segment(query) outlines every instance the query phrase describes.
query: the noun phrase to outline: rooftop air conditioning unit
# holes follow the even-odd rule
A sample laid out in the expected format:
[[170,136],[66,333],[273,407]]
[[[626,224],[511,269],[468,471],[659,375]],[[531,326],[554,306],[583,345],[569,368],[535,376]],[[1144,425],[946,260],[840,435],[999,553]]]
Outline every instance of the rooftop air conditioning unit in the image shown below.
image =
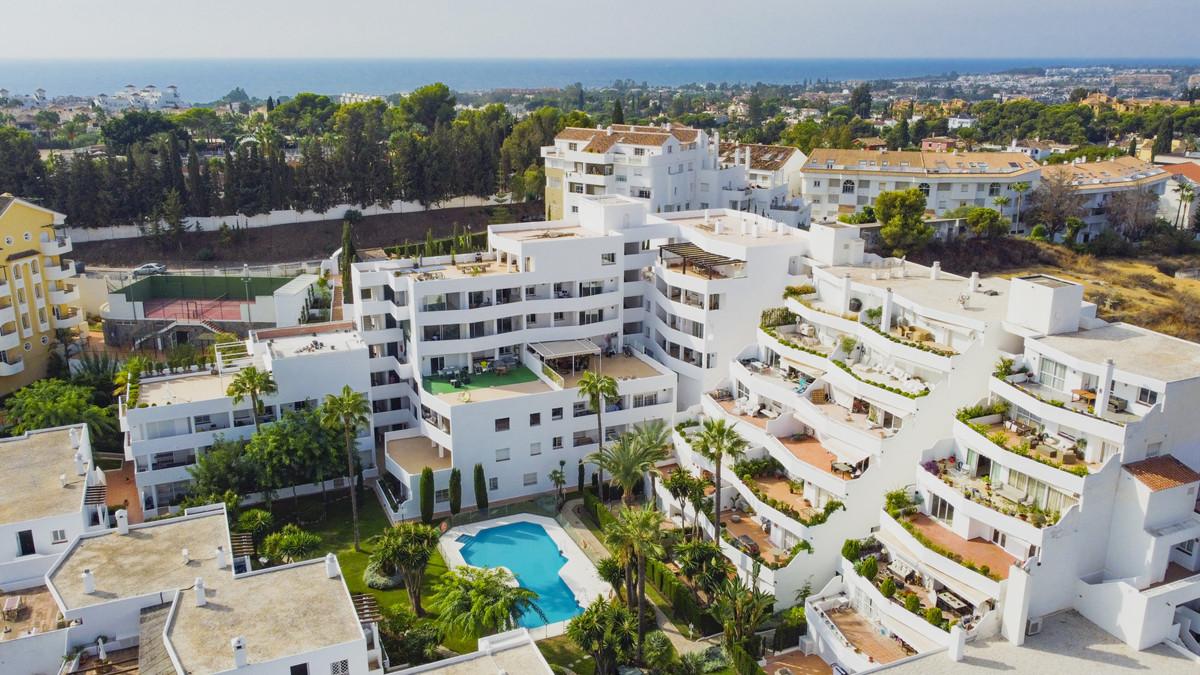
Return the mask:
[[1025,632],[1026,636],[1033,636],[1041,633],[1043,620],[1041,616],[1037,618],[1028,618]]

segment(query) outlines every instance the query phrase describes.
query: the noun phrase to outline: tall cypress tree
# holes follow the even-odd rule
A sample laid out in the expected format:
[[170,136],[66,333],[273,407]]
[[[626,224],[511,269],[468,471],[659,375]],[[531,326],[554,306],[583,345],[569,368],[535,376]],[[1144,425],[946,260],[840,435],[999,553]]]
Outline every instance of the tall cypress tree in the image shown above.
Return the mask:
[[1171,152],[1174,133],[1173,117],[1168,112],[1164,116],[1158,127],[1152,149],[1152,153],[1155,158],[1160,155],[1167,154]]
[[434,480],[432,468],[426,466],[422,471],[420,479],[420,510],[422,522],[426,524],[432,523],[434,507]]
[[352,222],[346,218],[343,222],[342,245],[342,250],[340,270],[344,304],[353,304],[353,293],[351,277],[351,267],[356,255],[352,238]]
[[462,491],[461,472],[456,466],[451,471],[449,479],[449,508],[451,515],[451,522],[461,509],[461,501]]
[[485,512],[488,508],[487,482],[483,467],[481,463],[477,463],[474,467],[474,486],[475,498],[477,509],[481,512]]
[[611,117],[612,124],[624,124],[625,120],[621,100],[618,98],[614,100]]

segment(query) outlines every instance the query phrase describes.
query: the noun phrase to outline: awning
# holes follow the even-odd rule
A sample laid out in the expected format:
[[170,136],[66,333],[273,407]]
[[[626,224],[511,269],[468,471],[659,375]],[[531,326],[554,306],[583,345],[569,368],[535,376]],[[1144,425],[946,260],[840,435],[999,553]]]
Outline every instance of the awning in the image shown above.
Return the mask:
[[780,358],[783,364],[814,378],[819,378],[825,374],[824,370],[810,366],[782,355]]
[[993,598],[986,593],[954,579],[948,575],[939,572],[921,563],[918,556],[903,545],[887,531],[882,529],[874,533],[875,538],[883,544],[894,557],[899,557],[924,576],[931,576],[953,593],[966,600],[974,607],[980,607]]
[[581,339],[530,343],[529,348],[539,355],[543,360],[548,359],[564,358],[581,355],[597,355],[601,353],[601,348],[589,340]]

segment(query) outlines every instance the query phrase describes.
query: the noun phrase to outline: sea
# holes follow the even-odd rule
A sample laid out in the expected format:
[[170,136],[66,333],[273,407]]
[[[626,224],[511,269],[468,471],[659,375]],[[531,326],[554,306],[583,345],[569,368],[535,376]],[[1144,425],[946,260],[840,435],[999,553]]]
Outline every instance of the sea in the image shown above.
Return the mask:
[[0,87],[15,93],[31,93],[41,87],[49,96],[110,94],[130,83],[138,87],[177,85],[184,101],[207,102],[219,99],[238,86],[256,98],[291,96],[303,90],[332,95],[347,92],[384,95],[407,91],[432,82],[443,82],[458,91],[476,92],[497,89],[563,87],[577,82],[591,89],[625,79],[652,85],[675,86],[692,83],[798,83],[807,80],[868,80],[941,75],[951,73],[993,73],[1023,67],[1148,66],[1200,66],[1200,59],[973,59],[969,58],[889,59],[207,59],[179,60],[0,60]]

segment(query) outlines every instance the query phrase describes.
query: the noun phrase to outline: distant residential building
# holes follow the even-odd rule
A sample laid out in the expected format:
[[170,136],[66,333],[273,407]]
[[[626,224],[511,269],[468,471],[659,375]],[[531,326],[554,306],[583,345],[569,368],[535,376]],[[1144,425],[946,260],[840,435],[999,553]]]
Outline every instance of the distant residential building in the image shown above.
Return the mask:
[[58,329],[73,329],[82,325],[84,317],[79,307],[80,293],[75,283],[76,271],[74,262],[63,257],[72,250],[71,238],[58,234],[55,227],[65,222],[65,216],[9,194],[0,194],[0,240],[7,257],[0,265],[0,394],[6,394],[45,376],[48,361]]
[[1132,190],[1147,190],[1161,199],[1166,190],[1166,185],[1172,174],[1161,168],[1133,157],[1124,156],[1104,161],[1049,165],[1042,168],[1042,177],[1065,176],[1075,189],[1084,196],[1084,221],[1088,226],[1082,233],[1082,241],[1087,241],[1108,227],[1116,225],[1109,220],[1108,203],[1115,194]]
[[93,99],[93,104],[107,112],[114,112],[131,109],[166,111],[187,109],[190,105],[181,99],[176,85],[169,85],[163,90],[152,84],[139,89],[134,84],[128,84],[121,90],[111,95],[101,93]]
[[1003,196],[1010,197],[1010,203],[1001,210],[1010,219],[1015,213],[1015,193],[1010,189],[1014,183],[1036,181],[1040,167],[1032,159],[1017,153],[949,153],[814,149],[803,169],[803,194],[811,209],[813,222],[833,222],[839,215],[855,213],[874,203],[879,194],[883,192],[916,188],[926,195],[928,216],[938,216],[962,206],[994,207],[994,199]]
[[1171,87],[1173,78],[1171,73],[1163,72],[1124,72],[1113,75],[1113,85],[1119,87],[1142,87],[1165,88]]
[[967,116],[953,116],[947,119],[948,130],[955,130],[965,128],[974,128],[977,122],[975,118]]
[[862,137],[854,139],[853,144],[858,148],[869,151],[887,150],[887,141],[879,137]]
[[[567,128],[556,134],[554,145],[542,148],[546,174],[546,209],[548,220],[577,217],[581,200],[588,196],[617,195],[647,201],[652,214],[711,208],[723,208],[760,213],[798,228],[807,222],[807,211],[796,200],[797,172],[805,157],[795,149],[781,146],[736,146],[720,143],[719,136],[710,137],[702,130],[668,124],[664,126],[612,125],[601,129]],[[748,167],[744,152],[752,153]]]
[[1067,152],[1076,146],[1037,139],[1014,140],[1006,147],[1006,152],[1018,152],[1040,162],[1046,159],[1053,154]]
[[337,96],[337,100],[339,104],[343,104],[364,103],[374,101],[380,101],[385,100],[383,96],[360,93],[342,93]]
[[933,136],[922,139],[921,146],[921,150],[925,152],[948,152],[957,148],[958,139],[952,137],[942,136]]

